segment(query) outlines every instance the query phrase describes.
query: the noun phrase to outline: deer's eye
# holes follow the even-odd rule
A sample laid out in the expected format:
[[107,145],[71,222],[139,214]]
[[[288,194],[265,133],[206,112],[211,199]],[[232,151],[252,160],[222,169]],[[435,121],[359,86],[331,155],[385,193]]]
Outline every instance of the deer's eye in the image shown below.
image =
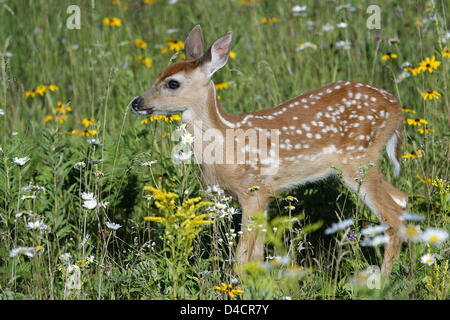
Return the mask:
[[176,80],[170,80],[168,83],[168,87],[171,89],[178,89],[180,87],[180,83]]

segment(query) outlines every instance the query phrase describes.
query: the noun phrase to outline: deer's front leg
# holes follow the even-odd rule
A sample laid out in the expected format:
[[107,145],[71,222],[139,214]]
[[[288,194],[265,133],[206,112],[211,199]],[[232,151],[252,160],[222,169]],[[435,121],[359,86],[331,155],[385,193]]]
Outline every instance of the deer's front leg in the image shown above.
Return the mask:
[[264,261],[264,240],[265,242],[264,233],[257,225],[265,223],[265,210],[269,199],[262,199],[256,195],[253,196],[248,198],[244,201],[242,201],[242,225],[241,229],[243,233],[240,238],[236,254],[236,259],[242,264],[252,261]]

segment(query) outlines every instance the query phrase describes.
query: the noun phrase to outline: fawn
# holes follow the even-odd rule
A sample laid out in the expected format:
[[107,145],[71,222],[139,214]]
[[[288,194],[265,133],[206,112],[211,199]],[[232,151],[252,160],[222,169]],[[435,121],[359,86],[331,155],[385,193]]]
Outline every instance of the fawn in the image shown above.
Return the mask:
[[[222,108],[211,76],[226,64],[231,49],[232,33],[227,33],[215,41],[205,53],[201,28],[197,24],[189,34],[185,43],[186,60],[171,64],[159,75],[151,88],[131,102],[133,108],[139,115],[182,113],[182,121],[187,124],[187,131],[194,134],[196,123],[201,122],[204,130],[213,129],[224,136],[227,131],[240,129],[264,132],[272,147],[276,149],[278,170],[271,174],[261,174],[261,168],[265,165],[260,156],[259,146],[250,149],[245,141],[245,147],[234,152],[243,151],[253,154],[258,161],[229,164],[219,163],[202,163],[201,167],[204,180],[209,185],[219,185],[232,194],[242,207],[242,226],[247,225],[255,212],[266,212],[267,204],[276,192],[333,175],[338,176],[347,187],[358,195],[382,223],[390,227],[386,232],[390,239],[385,248],[382,272],[387,275],[391,272],[393,260],[400,252],[401,240],[398,232],[402,222],[398,219],[407,207],[408,197],[384,180],[376,162],[382,157],[382,150],[385,146],[388,157],[394,166],[396,177],[401,169],[399,160],[403,119],[401,108],[395,97],[386,91],[361,82],[351,81],[340,81],[303,94],[272,108],[243,114],[229,114]],[[237,259],[241,262],[264,259],[264,239],[243,227],[237,250]],[[194,141],[194,157],[200,156],[202,141]],[[360,166],[369,164],[373,165],[362,178]],[[225,139],[216,139],[216,145],[225,147]],[[249,192],[249,187],[259,185],[259,192]],[[277,137],[268,133],[268,129],[277,133]],[[335,168],[339,168],[339,176]]]

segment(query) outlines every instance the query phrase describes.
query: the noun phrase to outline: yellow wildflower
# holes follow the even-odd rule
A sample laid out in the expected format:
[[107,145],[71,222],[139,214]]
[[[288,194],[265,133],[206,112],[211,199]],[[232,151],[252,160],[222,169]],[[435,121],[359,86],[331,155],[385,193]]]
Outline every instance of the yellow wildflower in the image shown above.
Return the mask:
[[230,54],[229,55],[231,59],[235,59],[236,55],[237,54],[233,51],[230,51]]
[[41,94],[39,95],[43,96],[47,89],[47,86],[43,85],[39,85],[34,91],[38,94]]
[[145,57],[140,55],[140,56],[137,57],[137,63],[138,65],[142,64],[146,66],[148,68],[150,68],[152,64],[152,59],[148,57]]
[[96,170],[94,173],[94,175],[97,177],[101,177],[99,176],[103,177],[104,175],[104,173],[100,170]]
[[248,189],[249,192],[255,192],[259,190],[260,188],[259,186],[255,185],[254,185],[249,188]]
[[25,94],[24,92],[25,99],[27,99],[31,96],[33,98],[34,98],[36,94],[37,93],[33,90],[29,91],[25,91]]
[[143,0],[143,3],[152,5],[156,3],[158,1],[156,0]]
[[418,128],[417,131],[421,134],[426,134],[432,132],[430,133],[435,133],[435,130],[433,129],[426,129]]
[[61,101],[58,101],[57,104],[57,108],[54,109],[54,114],[60,113],[61,114],[66,114],[66,112],[71,111],[72,111],[71,107],[68,105],[63,104]]
[[152,216],[147,216],[143,218],[145,219],[143,220],[154,222],[163,223],[167,220],[166,219],[162,217]]
[[98,131],[97,133],[97,130],[86,130],[88,129],[81,131],[78,132],[79,135],[84,136],[97,135]]
[[411,158],[413,159],[417,157],[418,158],[419,158],[423,157],[423,153],[424,154],[422,150],[420,150],[410,153],[405,153],[402,157],[402,158],[407,159]]
[[121,26],[121,19],[113,17],[112,18],[106,17],[102,20],[102,22],[103,24],[109,26],[115,26],[117,27]]
[[112,3],[114,5],[116,5],[127,8],[128,7],[128,3],[124,1],[117,0],[113,0]]
[[95,122],[96,122],[96,119],[94,118],[84,118],[82,121],[82,123],[86,128],[90,126]]
[[227,82],[224,82],[216,84],[215,85],[216,90],[222,90],[228,88],[229,86]]
[[174,121],[180,121],[181,119],[181,115],[179,114],[175,114],[170,116],[170,120],[171,122]]
[[445,47],[442,52],[442,56],[446,58],[450,58],[450,50],[446,47]]
[[408,125],[421,126],[423,124],[428,124],[428,122],[424,119],[420,119],[418,118],[414,119],[408,118],[406,121]]
[[266,18],[267,17],[262,17],[261,19],[261,23],[266,24],[266,23],[270,24],[271,23],[277,23],[278,21],[279,20],[275,17],[274,17],[270,18],[272,17]]
[[387,41],[391,44],[396,44],[400,43],[400,41],[398,37],[393,37],[395,38],[391,38]]
[[429,91],[424,92],[421,94],[424,100],[428,99],[431,100],[434,98],[437,99],[442,95],[437,92],[438,91],[431,90]]
[[152,115],[144,119],[139,123],[143,124],[147,124],[149,120],[150,122],[157,121],[161,121],[168,122],[172,123],[173,121],[177,121],[181,120],[181,116],[179,114],[175,114],[170,116],[158,115]]
[[412,113],[415,114],[416,112],[415,110],[407,108],[408,107],[402,107],[402,112],[408,113]]
[[66,120],[67,122],[68,117],[65,115],[55,115],[54,118],[56,120],[61,124],[63,124]]
[[243,290],[233,289],[230,283],[228,286],[224,283],[222,282],[220,286],[216,286],[215,289],[217,290],[226,292],[232,298],[234,298],[236,294],[241,294],[245,292]]
[[440,61],[436,61],[435,58],[435,56],[433,56],[431,60],[429,57],[426,57],[426,59],[420,62],[420,66],[418,68],[420,72],[422,72],[429,71],[430,73],[437,69],[437,68],[441,63]]
[[147,47],[147,43],[145,41],[138,39],[136,39],[135,42],[136,47],[144,49]]
[[417,76],[420,72],[420,69],[418,67],[414,68],[408,67],[409,68],[404,68],[405,71],[409,71],[413,76]]
[[53,92],[54,91],[58,91],[59,89],[59,87],[57,85],[51,84],[47,86],[47,89]]
[[184,42],[174,39],[169,39],[167,42],[167,43],[169,46],[169,50],[175,51],[177,52],[182,50],[183,48],[184,50]]
[[394,53],[391,53],[389,52],[385,54],[381,57],[382,62],[383,61],[385,61],[389,59],[396,59],[397,57],[398,56]]

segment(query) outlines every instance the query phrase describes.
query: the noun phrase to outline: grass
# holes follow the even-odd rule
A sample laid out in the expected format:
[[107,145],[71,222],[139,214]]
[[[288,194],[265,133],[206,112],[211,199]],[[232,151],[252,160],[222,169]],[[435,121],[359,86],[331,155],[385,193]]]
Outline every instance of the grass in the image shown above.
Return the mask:
[[[307,1],[307,10],[295,17],[291,9],[297,1],[179,1],[173,5],[166,1],[82,1],[80,29],[67,29],[67,22],[73,13],[66,10],[74,1],[0,1],[3,31],[0,35],[1,76],[0,81],[0,195],[0,299],[400,299],[448,299],[449,250],[446,243],[438,246],[406,240],[389,279],[381,279],[380,286],[366,284],[373,279],[367,267],[381,265],[382,247],[362,247],[361,229],[379,222],[357,197],[335,181],[304,186],[278,196],[270,203],[269,222],[256,222],[267,234],[266,256],[276,257],[269,262],[243,265],[245,273],[233,270],[234,254],[240,230],[239,215],[225,214],[216,207],[210,212],[202,201],[221,203],[229,210],[239,209],[237,203],[216,192],[207,192],[196,165],[173,164],[169,155],[176,142],[169,137],[182,122],[175,119],[149,119],[146,124],[128,108],[131,100],[146,90],[171,59],[183,59],[166,43],[170,37],[183,42],[194,25],[201,24],[207,45],[229,30],[233,31],[233,50],[237,56],[213,76],[215,83],[228,83],[228,88],[218,91],[223,105],[230,114],[265,109],[302,93],[339,80],[359,80],[392,92],[410,112],[405,112],[405,119],[425,119],[428,123],[418,126],[405,122],[402,146],[404,157],[400,176],[396,179],[386,156],[380,164],[388,180],[409,196],[409,211],[426,216],[425,222],[410,222],[424,229],[432,227],[448,230],[449,189],[448,182],[448,88],[449,58],[442,53],[449,44],[447,27],[448,11],[445,1],[418,1],[410,6],[393,0],[381,4],[381,29],[368,29],[365,1],[350,1],[346,8],[338,1],[327,2]],[[407,60],[416,68],[423,59],[433,56],[442,63],[431,72],[425,71],[396,82]],[[352,227],[327,236],[322,231],[333,223],[347,218],[355,220]],[[24,98],[26,94],[42,85],[55,84],[59,89]],[[420,94],[431,89],[441,94],[440,99],[424,100]],[[10,258],[13,249],[27,246],[32,257],[22,254]],[[431,265],[423,264],[420,258],[429,251],[437,261]],[[102,24],[105,17],[121,19],[120,27]],[[288,194],[296,197],[295,209],[286,209]],[[95,197],[97,203],[108,202],[88,210],[86,202]],[[337,41],[351,41],[349,50],[338,48]],[[318,47],[298,50],[300,43],[312,42]],[[14,157],[30,157],[24,165],[15,164]],[[381,57],[390,51],[398,57],[382,61]],[[135,39],[146,41],[147,48],[137,48]],[[27,224],[37,221],[48,227],[36,228]],[[277,17],[277,22],[261,23],[263,18]],[[107,222],[119,224],[118,230],[108,227]],[[417,128],[435,130],[421,135]],[[322,27],[328,23],[335,27],[325,32]],[[66,115],[58,107],[58,101],[65,105]],[[349,232],[354,232],[356,240],[348,240]],[[348,23],[346,28],[337,28],[339,22]],[[25,188],[31,184],[44,188]]]

